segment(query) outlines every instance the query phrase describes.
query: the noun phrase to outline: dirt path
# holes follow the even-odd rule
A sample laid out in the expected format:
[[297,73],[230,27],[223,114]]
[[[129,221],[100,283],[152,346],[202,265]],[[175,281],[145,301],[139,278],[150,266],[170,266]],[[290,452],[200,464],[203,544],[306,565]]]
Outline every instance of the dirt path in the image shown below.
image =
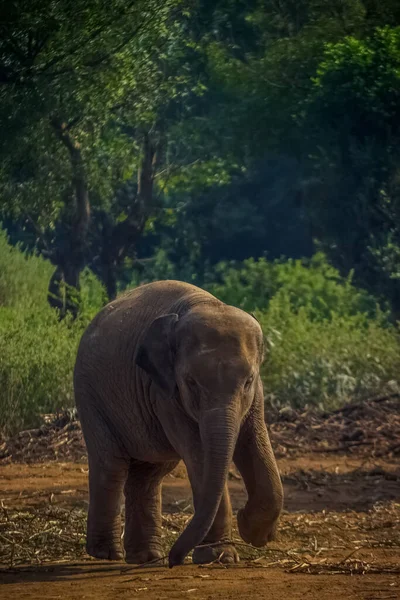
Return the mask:
[[69,565],[61,565],[37,569],[33,573],[13,574],[2,577],[4,585],[0,590],[1,598],[11,600],[54,599],[59,598],[71,600],[92,599],[113,600],[117,598],[134,598],[150,600],[193,598],[199,600],[238,599],[303,600],[305,596],[309,600],[341,599],[385,600],[399,598],[399,581],[392,576],[365,575],[358,577],[351,577],[340,575],[321,575],[317,577],[302,574],[292,575],[276,569],[258,570],[239,567],[232,569],[216,569],[205,571],[190,566],[177,568],[170,572],[165,569],[150,569],[138,571],[133,575],[120,575],[120,567],[94,563],[76,563]]
[[[189,564],[170,571],[164,567],[138,568],[125,571],[126,565],[94,561],[85,555],[82,544],[87,503],[87,464],[81,463],[7,464],[0,468],[0,499],[4,510],[0,523],[0,599],[109,599],[129,597],[157,600],[162,598],[233,599],[239,598],[293,600],[307,596],[307,600],[334,599],[392,600],[400,597],[400,474],[397,462],[315,454],[279,461],[285,489],[285,509],[278,539],[263,553],[238,546],[242,559],[238,566],[225,568],[218,564],[205,567],[195,567]],[[191,515],[191,495],[184,468],[179,469],[164,480],[163,497],[167,551],[171,539]],[[233,472],[229,483],[234,511],[247,499],[242,483]],[[76,520],[68,523],[68,533],[62,533],[64,514],[77,514]],[[48,555],[58,558],[57,563],[45,561]],[[25,548],[30,558],[23,561]],[[58,538],[67,540],[64,547]],[[9,545],[13,536],[14,549]]]

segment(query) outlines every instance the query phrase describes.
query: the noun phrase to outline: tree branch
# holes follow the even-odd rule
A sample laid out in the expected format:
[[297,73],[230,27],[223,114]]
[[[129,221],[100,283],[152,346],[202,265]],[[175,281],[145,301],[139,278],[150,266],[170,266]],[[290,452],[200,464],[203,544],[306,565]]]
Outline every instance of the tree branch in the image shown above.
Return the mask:
[[68,125],[59,121],[58,119],[54,118],[50,121],[59,139],[68,150],[70,156],[72,171],[72,182],[75,190],[76,204],[76,214],[75,225],[73,232],[75,242],[81,246],[89,225],[90,215],[90,206],[84,165],[79,142],[72,137],[68,131]]
[[132,0],[126,7],[119,16],[114,19],[114,21],[106,23],[96,29],[85,39],[81,41],[73,46],[66,52],[55,58],[51,61],[42,69],[42,74],[45,71],[58,64],[68,57],[70,57],[80,50],[87,44],[95,40],[108,28],[113,25],[129,12],[132,7],[137,3],[137,0]]
[[[32,71],[30,65],[29,70],[31,74],[37,77],[43,76],[50,77],[55,77],[74,72],[74,67],[67,67],[54,72],[48,73],[48,71],[68,58],[72,57],[84,47],[98,38],[101,34],[124,18],[139,0],[132,0],[120,14],[111,22],[107,22],[93,31],[88,37],[71,47],[65,52],[55,57],[46,64],[37,67]],[[126,36],[123,41],[107,53],[103,53],[100,57],[84,62],[82,66],[85,68],[93,68],[98,66],[125,47],[134,36],[146,25],[154,21],[154,17],[143,22]],[[9,83],[26,84],[24,79],[28,73],[24,69],[19,73],[1,66],[0,69],[0,82],[5,84]],[[19,46],[17,49],[13,48],[11,37],[8,35],[8,43],[12,52],[24,63],[27,57],[21,52]],[[47,41],[48,38],[37,47],[37,51],[34,58],[36,58]]]

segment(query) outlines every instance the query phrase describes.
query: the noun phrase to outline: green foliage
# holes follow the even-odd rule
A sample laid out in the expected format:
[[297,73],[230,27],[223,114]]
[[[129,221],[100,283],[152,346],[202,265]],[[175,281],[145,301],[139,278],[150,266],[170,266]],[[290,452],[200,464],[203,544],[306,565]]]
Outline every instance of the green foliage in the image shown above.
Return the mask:
[[142,262],[134,268],[131,267],[127,269],[125,279],[121,281],[120,288],[120,292],[148,283],[159,280],[177,280],[184,281],[195,284],[199,284],[198,275],[191,265],[189,264],[180,268],[170,260],[164,249],[160,248],[151,259]]
[[[356,281],[375,293],[383,291],[398,312],[399,301],[394,288],[399,237],[399,36],[400,8],[396,0],[283,0],[279,2],[228,0],[189,2],[182,0],[101,3],[95,0],[77,2],[12,0],[2,14],[5,25],[0,45],[0,124],[3,134],[0,150],[1,208],[11,217],[30,220],[33,246],[43,249],[42,237],[51,251],[62,244],[65,225],[73,221],[73,170],[68,151],[54,131],[54,122],[64,123],[70,140],[80,148],[92,209],[89,261],[91,267],[108,246],[106,229],[94,219],[96,210],[106,213],[110,223],[147,221],[127,251],[131,260],[137,252],[148,259],[162,247],[179,269],[190,260],[199,280],[207,264],[253,256],[311,256],[315,239],[342,273],[354,269]],[[150,207],[121,205],[115,192],[129,180],[135,189],[145,134],[157,149],[154,158],[154,192]],[[282,167],[278,176],[270,173],[271,158]],[[169,210],[169,228],[164,227]]]
[[40,257],[34,256],[28,256],[20,250],[20,248],[9,245],[5,231],[0,228],[0,307],[12,307],[16,309],[22,308],[41,309],[46,305],[47,286],[53,270],[52,265]]
[[314,85],[303,102],[303,130],[311,139],[309,169],[315,184],[313,192],[310,185],[307,201],[308,211],[319,228],[321,245],[341,269],[354,268],[358,279],[366,286],[389,299],[398,313],[398,292],[394,281],[397,269],[394,263],[400,247],[400,205],[399,201],[400,127],[400,29],[387,26],[375,29],[365,40],[349,35],[339,42],[326,44],[324,55],[312,80]]
[[106,292],[102,284],[90,269],[85,268],[81,275],[80,308],[80,320],[89,320],[95,316],[95,315],[108,301]]
[[378,319],[368,319],[362,314],[348,315],[333,313],[329,319],[315,320],[314,314],[304,307],[295,312],[288,294],[281,293],[272,299],[268,311],[256,313],[266,336],[267,357],[262,370],[267,396],[273,404],[280,406],[289,404],[298,409],[310,404],[324,410],[340,407],[344,403],[369,397],[386,389],[397,390],[399,386],[400,352],[400,339],[398,331],[391,327],[383,327]]
[[52,411],[73,405],[72,384],[72,372],[80,331],[77,325],[73,326],[66,321],[58,322],[56,313],[44,304],[41,309],[28,310],[0,308],[0,430],[6,434],[10,434],[27,426],[33,426],[40,422],[40,414]]
[[323,321],[332,317],[332,315],[347,316],[362,314],[383,319],[375,299],[366,292],[353,286],[351,273],[344,279],[337,270],[328,263],[323,253],[317,253],[309,260],[277,260],[270,262],[263,258],[258,260],[248,259],[238,266],[223,264],[217,265],[216,272],[222,282],[209,285],[209,290],[223,301],[249,311],[268,309],[273,298],[277,303],[279,298],[289,301],[293,313],[298,313],[301,309],[305,308],[309,319],[316,321]]
[[[109,4],[95,0],[74,2],[12,0],[6,10],[0,8],[4,30],[0,42],[0,127],[3,133],[0,145],[0,214],[15,221],[29,232],[29,247],[38,250],[69,274],[69,285],[77,285],[82,267],[88,263],[107,284],[111,278],[107,277],[122,253],[135,253],[123,240],[120,249],[110,229],[124,220],[133,228],[141,229],[141,221],[156,212],[151,192],[143,193],[139,203],[121,207],[117,191],[127,179],[133,182],[136,196],[140,196],[136,173],[142,164],[144,139],[151,132],[151,143],[161,147],[160,121],[169,118],[168,112],[183,96],[197,93],[199,86],[182,58],[181,20],[177,19],[182,0],[140,0],[133,2],[118,0]],[[92,218],[88,228],[85,220],[90,210]],[[100,213],[106,214],[107,218],[95,220]],[[67,296],[77,296],[70,287]]]
[[17,248],[9,246],[4,232],[0,231],[0,431],[8,434],[27,426],[33,426],[40,421],[40,414],[55,411],[59,408],[73,406],[72,374],[78,343],[84,327],[105,301],[103,288],[89,270],[85,271],[82,283],[83,305],[78,319],[74,323],[67,319],[60,322],[56,312],[49,307],[46,300],[48,281],[53,269],[51,265],[40,257],[27,255]]
[[160,248],[155,254],[150,261],[141,264],[140,270],[130,268],[127,272],[127,279],[121,286],[121,292],[127,289],[133,288],[139,285],[149,283],[158,280],[176,279],[176,270],[164,251]]
[[[262,371],[268,397],[278,405],[291,403],[295,406],[311,404],[326,408],[382,390],[387,385],[395,385],[400,365],[400,347],[398,335],[393,327],[388,324],[386,316],[378,310],[372,297],[352,285],[351,278],[342,279],[321,253],[308,262],[249,260],[238,268],[219,266],[218,273],[222,282],[208,285],[210,289],[223,300],[249,310],[254,310],[264,330],[268,357]],[[58,321],[56,313],[46,304],[47,283],[51,268],[42,258],[25,254],[17,248],[11,248],[2,232],[0,239],[1,304],[0,309],[0,431],[6,434],[38,423],[41,414],[73,405],[72,372],[80,336],[88,322],[101,307],[105,299],[103,288],[88,269],[82,276],[82,303],[80,315],[76,321]],[[176,269],[162,250],[156,258],[145,266],[145,270],[129,286],[152,280],[177,277]],[[189,271],[180,277],[189,281],[196,275]]]
[[[400,70],[400,28],[377,28],[372,36],[364,40],[349,36],[339,43],[326,45],[324,58],[317,69],[317,74],[314,79],[313,106],[316,111],[322,111],[322,117],[335,127],[342,126],[349,122],[353,123],[352,134],[359,138],[363,136],[374,137],[383,133],[382,128],[391,127],[391,136],[396,136],[399,130]],[[346,106],[346,114],[343,116],[343,106]],[[367,121],[369,126],[365,127]]]

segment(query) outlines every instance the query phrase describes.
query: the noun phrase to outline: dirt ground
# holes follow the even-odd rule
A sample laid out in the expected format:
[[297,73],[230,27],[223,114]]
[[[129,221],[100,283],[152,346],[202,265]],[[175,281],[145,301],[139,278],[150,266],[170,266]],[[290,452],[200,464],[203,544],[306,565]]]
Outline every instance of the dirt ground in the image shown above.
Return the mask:
[[[5,600],[94,599],[137,598],[152,600],[163,598],[224,599],[244,598],[278,600],[335,598],[334,599],[390,600],[400,598],[400,474],[398,457],[376,458],[314,453],[278,459],[285,490],[285,507],[278,538],[265,550],[257,551],[238,542],[241,563],[227,567],[217,563],[200,567],[189,564],[170,570],[162,565],[134,568],[125,564],[91,560],[84,552],[84,535],[87,504],[87,466],[85,462],[40,462],[32,464],[11,463],[0,466],[0,598]],[[190,489],[183,466],[165,479],[163,490],[164,520],[166,551],[191,514],[192,509]],[[247,497],[242,482],[233,471],[229,483],[234,511],[241,507]]]

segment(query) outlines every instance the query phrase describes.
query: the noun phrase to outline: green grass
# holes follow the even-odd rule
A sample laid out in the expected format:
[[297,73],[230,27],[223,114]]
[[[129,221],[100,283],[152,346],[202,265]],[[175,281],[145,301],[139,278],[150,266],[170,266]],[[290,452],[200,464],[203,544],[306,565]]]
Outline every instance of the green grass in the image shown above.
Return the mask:
[[7,435],[26,427],[36,426],[40,421],[40,415],[73,405],[72,373],[78,344],[85,325],[105,301],[102,288],[91,272],[84,272],[82,279],[82,308],[80,316],[75,323],[67,319],[60,322],[55,311],[50,308],[47,302],[47,286],[54,268],[51,264],[39,257],[25,255],[20,249],[9,246],[5,234],[0,229],[0,431]]

